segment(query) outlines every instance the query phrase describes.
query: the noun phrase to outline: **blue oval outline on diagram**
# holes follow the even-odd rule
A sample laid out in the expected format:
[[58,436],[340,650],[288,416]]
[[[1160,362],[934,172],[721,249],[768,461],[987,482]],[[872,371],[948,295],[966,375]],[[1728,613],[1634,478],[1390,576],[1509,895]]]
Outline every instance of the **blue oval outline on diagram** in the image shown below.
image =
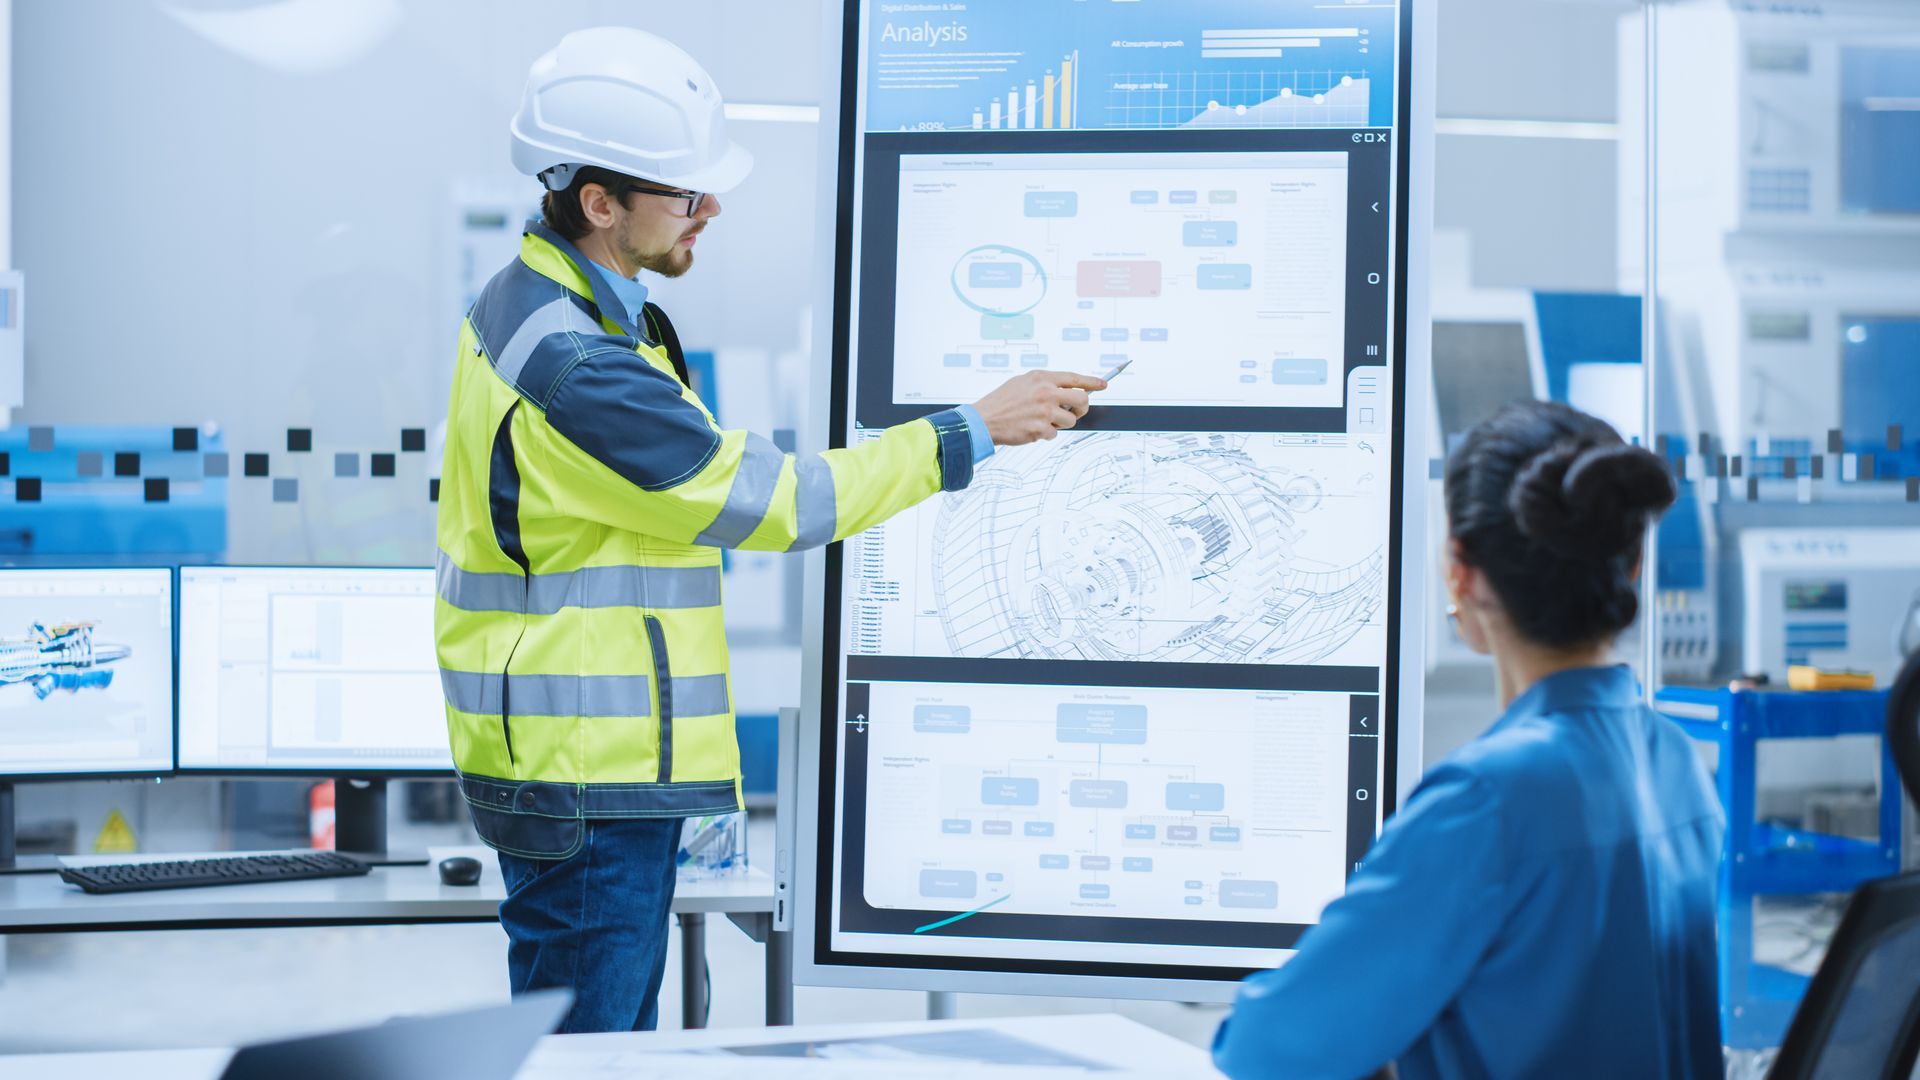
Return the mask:
[[[975,247],[963,253],[956,261],[950,274],[950,284],[957,298],[968,307],[985,315],[1000,317],[1017,316],[1031,310],[1039,304],[1046,294],[1048,278],[1045,270],[1036,257],[1020,249],[998,244],[988,244]],[[1022,259],[1032,267],[1039,285],[1039,293],[1031,303],[1017,310],[1005,311],[991,309],[975,302],[966,295],[958,280],[958,271],[972,256],[983,253],[1003,253]]]

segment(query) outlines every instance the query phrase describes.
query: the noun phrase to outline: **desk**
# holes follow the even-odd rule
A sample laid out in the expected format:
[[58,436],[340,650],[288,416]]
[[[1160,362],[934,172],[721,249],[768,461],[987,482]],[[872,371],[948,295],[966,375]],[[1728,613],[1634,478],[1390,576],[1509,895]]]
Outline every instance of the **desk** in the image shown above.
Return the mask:
[[[89,895],[52,874],[0,875],[0,935],[131,930],[214,929],[496,922],[506,889],[493,853],[481,847],[430,848],[428,866],[378,866],[365,876],[99,895]],[[706,998],[705,921],[708,914],[723,914],[766,949],[766,1021],[770,1026],[792,1023],[791,953],[787,933],[773,930],[773,881],[765,872],[751,868],[738,878],[679,881],[671,908],[682,928],[683,1018],[700,1027]],[[475,857],[482,863],[482,877],[477,886],[449,886],[439,883],[436,863],[455,854]],[[179,855],[70,857],[74,865],[192,857]]]
[[[1131,1080],[1218,1077],[1206,1052],[1115,1014],[1067,1014],[974,1020],[818,1025],[789,1028],[555,1036],[544,1038],[518,1075],[519,1080],[578,1080],[643,1075],[656,1080],[758,1078],[768,1080],[856,1077],[890,1080],[932,1080],[959,1077]],[[860,1060],[712,1054],[714,1048],[939,1034],[969,1037],[984,1032],[1005,1036],[1059,1054],[1085,1059],[1105,1069],[1096,1071],[949,1059],[946,1063],[924,1059]],[[20,1055],[0,1059],[0,1077],[140,1076],[154,1080],[213,1080],[231,1052],[223,1050],[168,1050],[87,1054]]]

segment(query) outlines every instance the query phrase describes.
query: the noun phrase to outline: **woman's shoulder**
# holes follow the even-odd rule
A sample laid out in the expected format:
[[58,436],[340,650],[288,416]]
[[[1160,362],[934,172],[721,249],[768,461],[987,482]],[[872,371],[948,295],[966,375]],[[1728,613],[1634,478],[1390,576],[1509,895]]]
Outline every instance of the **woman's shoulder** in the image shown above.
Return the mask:
[[[1542,712],[1505,721],[1448,757],[1434,769],[1454,775],[1456,784],[1471,784],[1519,834],[1515,840],[1521,849],[1559,848],[1609,842],[1718,815],[1718,802],[1689,738],[1676,726],[1637,700],[1580,712]],[[1658,791],[1656,820],[1650,820],[1637,791]]]
[[1504,717],[1486,732],[1457,749],[1437,765],[1456,772],[1498,792],[1518,782],[1561,772],[1572,755],[1565,727],[1549,714]]

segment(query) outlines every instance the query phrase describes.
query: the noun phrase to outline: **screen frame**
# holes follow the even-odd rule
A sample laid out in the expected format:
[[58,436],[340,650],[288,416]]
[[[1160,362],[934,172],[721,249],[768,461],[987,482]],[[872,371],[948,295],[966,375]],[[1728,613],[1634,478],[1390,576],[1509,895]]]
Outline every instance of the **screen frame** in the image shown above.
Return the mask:
[[[1385,767],[1380,778],[1382,805],[1388,815],[1421,773],[1421,723],[1427,558],[1428,415],[1432,408],[1427,274],[1432,218],[1433,68],[1436,0],[1401,0],[1398,31],[1405,47],[1398,58],[1398,116],[1392,184],[1401,208],[1392,232],[1392,347],[1395,358],[1394,441],[1399,466],[1392,480],[1387,605],[1398,614],[1398,629],[1388,640]],[[951,957],[840,952],[830,947],[831,913],[820,901],[834,887],[828,831],[834,828],[836,764],[826,745],[821,721],[838,689],[838,644],[827,640],[829,579],[840,570],[842,555],[838,545],[807,553],[804,585],[803,690],[797,771],[799,820],[793,863],[797,895],[793,970],[797,984],[922,990],[1202,1001],[1230,1001],[1244,971],[1132,964],[988,959],[980,966],[948,967]],[[817,250],[832,256],[833,274],[823,278],[816,304],[831,317],[815,320],[812,417],[804,450],[843,444],[853,389],[849,384],[856,141],[865,133],[858,126],[860,0],[845,0],[841,22],[823,27],[822,70],[826,73],[819,150],[821,211],[816,217]]]
[[170,600],[168,638],[170,644],[169,669],[170,686],[168,720],[170,727],[168,765],[161,769],[16,771],[0,765],[0,784],[102,780],[128,780],[163,779],[177,775],[179,668],[178,661],[179,567],[175,565],[111,565],[32,562],[0,566],[0,574],[19,572],[160,572],[168,575]]
[[265,767],[189,766],[181,763],[179,745],[185,717],[180,702],[180,668],[182,625],[179,606],[184,589],[185,571],[217,572],[226,571],[294,572],[311,571],[341,572],[392,571],[433,572],[434,567],[415,565],[355,565],[221,564],[193,564],[177,568],[175,579],[175,680],[174,775],[189,778],[305,778],[359,780],[402,779],[457,779],[455,768],[393,768]]

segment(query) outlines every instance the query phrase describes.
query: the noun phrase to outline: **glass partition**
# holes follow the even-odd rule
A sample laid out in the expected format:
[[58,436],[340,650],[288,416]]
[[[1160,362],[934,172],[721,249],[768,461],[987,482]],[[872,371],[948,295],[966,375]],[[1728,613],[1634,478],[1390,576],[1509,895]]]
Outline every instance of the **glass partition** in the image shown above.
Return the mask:
[[1658,529],[1648,625],[1661,705],[1711,745],[1730,827],[1720,921],[1723,1030],[1735,1069],[1764,1066],[1825,947],[1839,903],[1862,880],[1898,871],[1912,823],[1882,743],[1885,689],[1905,656],[1920,646],[1920,94],[1920,11],[1911,4],[1854,0],[1814,5],[1758,5],[1697,0],[1655,5],[1623,25],[1621,240],[1651,257],[1621,263],[1622,287],[1656,297],[1644,318],[1653,442],[1671,464],[1682,498]]

